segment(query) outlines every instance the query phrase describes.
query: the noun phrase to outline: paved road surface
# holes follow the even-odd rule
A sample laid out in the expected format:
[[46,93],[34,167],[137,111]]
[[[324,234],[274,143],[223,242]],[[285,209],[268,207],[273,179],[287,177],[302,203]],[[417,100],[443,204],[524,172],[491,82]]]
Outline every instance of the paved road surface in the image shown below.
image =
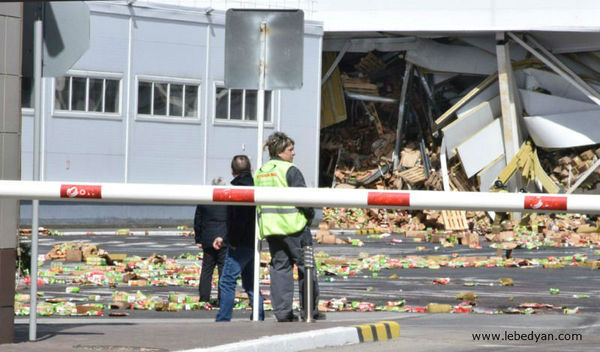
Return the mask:
[[[477,310],[483,312],[514,307],[522,303],[539,303],[572,308],[579,307],[581,312],[600,312],[600,271],[582,267],[568,267],[561,269],[525,268],[476,268],[412,269],[385,269],[377,273],[376,279],[369,270],[363,270],[355,276],[343,278],[338,276],[320,277],[321,299],[344,298],[350,301],[366,301],[380,304],[406,298],[406,305],[424,306],[431,302],[456,304],[455,296],[462,291],[471,291],[479,296]],[[192,237],[172,236],[63,236],[59,237],[40,237],[39,254],[47,253],[55,244],[67,241],[82,241],[96,244],[110,253],[125,253],[146,257],[154,253],[173,257],[185,253],[198,253]],[[403,243],[392,243],[390,239],[368,239],[364,236],[351,236],[363,240],[366,246],[334,245],[316,246],[316,251],[322,251],[332,256],[355,258],[366,255],[383,254],[394,257],[409,255],[449,255],[455,253],[462,256],[494,255],[496,250],[484,244],[484,249],[472,249],[465,246],[457,246],[453,248],[440,248],[439,244],[409,242],[401,236],[393,235],[397,239],[403,239]],[[520,258],[542,258],[550,256],[563,256],[581,253],[588,255],[591,260],[597,258],[597,249],[568,247],[554,248],[545,247],[539,250],[515,250],[514,256]],[[168,286],[164,287],[144,287],[143,291],[155,294],[184,293],[190,295],[196,294],[198,288]],[[84,286],[79,296],[86,297],[91,294],[108,295],[114,290],[108,287]],[[46,285],[39,289],[50,295],[65,296],[64,285]],[[179,317],[181,314],[134,311],[134,315],[140,314]],[[500,287],[498,278],[513,278],[515,286]],[[448,285],[434,285],[432,281],[439,278],[450,278]],[[549,288],[560,288],[560,295],[551,295]],[[122,290],[136,292],[138,287],[118,287]],[[586,299],[574,298],[579,294],[589,295]],[[426,250],[417,250],[421,245]],[[398,279],[389,279],[395,274]],[[51,265],[47,261],[43,267]],[[264,286],[262,290],[268,290],[268,286]]]

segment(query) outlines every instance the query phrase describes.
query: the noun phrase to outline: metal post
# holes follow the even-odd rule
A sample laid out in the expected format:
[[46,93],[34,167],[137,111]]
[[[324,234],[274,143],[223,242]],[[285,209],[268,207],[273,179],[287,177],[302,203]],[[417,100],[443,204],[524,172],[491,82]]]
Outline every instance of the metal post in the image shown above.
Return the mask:
[[[42,28],[43,4],[39,9],[34,22],[34,116],[33,156],[33,181],[40,181],[40,143],[41,103],[42,55],[43,28]],[[32,227],[31,250],[30,283],[30,305],[29,328],[29,340],[34,342],[37,338],[37,328],[36,324],[37,316],[37,307],[38,245],[39,211],[39,200],[32,200]]]
[[399,101],[398,120],[396,134],[395,146],[393,156],[393,169],[394,171],[398,168],[400,160],[400,151],[402,130],[405,108],[407,92],[413,66],[409,61],[406,65],[405,70],[401,92],[400,103]]
[[[510,56],[509,43],[504,32],[497,32],[496,37],[497,42],[496,46],[498,69],[498,78],[502,115],[501,120],[506,164],[508,165],[515,156],[520,148],[521,142],[521,135],[519,129],[520,111],[517,111],[517,94],[514,89],[515,87],[512,65]],[[522,177],[518,177],[508,182],[509,191],[513,192],[523,187]],[[521,213],[514,213],[513,218],[518,221],[521,217]]]
[[314,292],[313,282],[314,262],[313,249],[312,245],[303,247],[304,257],[304,262],[305,274],[304,279],[305,285],[304,289],[305,307],[305,321],[309,323],[313,322],[313,290]]
[[[260,52],[259,69],[259,88],[257,94],[257,164],[257,168],[262,166],[262,156],[264,113],[264,101],[266,54],[266,41],[267,25],[265,21],[260,24],[260,44],[261,48]],[[258,322],[259,318],[260,276],[260,244],[259,235],[260,231],[258,225],[258,215],[257,213],[255,224],[254,269],[254,275],[253,290],[254,294],[253,299],[253,309],[252,320]]]

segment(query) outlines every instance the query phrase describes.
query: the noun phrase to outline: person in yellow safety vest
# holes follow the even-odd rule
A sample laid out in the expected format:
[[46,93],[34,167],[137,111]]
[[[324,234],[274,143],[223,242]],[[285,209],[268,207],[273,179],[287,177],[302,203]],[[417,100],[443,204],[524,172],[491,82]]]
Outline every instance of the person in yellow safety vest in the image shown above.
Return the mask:
[[[301,311],[301,315],[304,320],[304,296],[305,274],[303,251],[303,246],[312,246],[312,236],[308,227],[314,216],[314,209],[290,206],[257,206],[260,238],[267,240],[271,257],[270,269],[271,281],[271,296],[274,314],[278,322],[291,322],[299,319],[293,313],[293,294],[294,290],[293,265],[297,265]],[[270,160],[260,167],[254,175],[255,187],[306,187],[303,175],[300,171],[292,162],[295,155],[293,140],[282,132],[275,132],[269,136],[264,147],[268,147]],[[313,319],[318,320],[325,319],[325,314],[318,312],[318,297],[319,293],[315,271],[313,278]]]

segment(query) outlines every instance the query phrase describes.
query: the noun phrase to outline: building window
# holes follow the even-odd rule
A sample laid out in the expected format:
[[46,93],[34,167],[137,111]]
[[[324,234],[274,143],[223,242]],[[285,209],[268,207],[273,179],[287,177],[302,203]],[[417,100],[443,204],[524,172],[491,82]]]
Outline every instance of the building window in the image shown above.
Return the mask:
[[[219,120],[240,121],[257,121],[257,90],[237,89],[227,89],[220,85],[215,85],[215,118]],[[272,96],[273,91],[265,91],[264,111],[265,113],[265,122],[269,122],[273,121]]]
[[55,79],[55,103],[54,107],[55,111],[69,112],[101,113],[106,114],[120,114],[120,99],[121,79],[116,79],[111,77],[80,75],[70,75]]
[[21,81],[21,107],[24,108],[33,108],[33,79],[30,77],[22,76]]
[[138,115],[144,115],[156,117],[187,118],[199,118],[200,85],[196,83],[173,82],[138,79],[137,111]]

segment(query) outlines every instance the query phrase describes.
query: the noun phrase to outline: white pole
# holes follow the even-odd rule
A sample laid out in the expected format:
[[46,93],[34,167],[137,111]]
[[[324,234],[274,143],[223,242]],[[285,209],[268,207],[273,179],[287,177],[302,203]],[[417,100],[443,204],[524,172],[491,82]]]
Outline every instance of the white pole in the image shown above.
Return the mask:
[[[260,24],[260,48],[259,71],[259,88],[257,94],[257,151],[256,168],[262,167],[263,141],[264,109],[264,99],[266,60],[266,39],[267,25],[265,21]],[[254,257],[254,275],[253,290],[254,294],[253,299],[253,308],[252,321],[258,321],[259,317],[260,273],[260,246],[258,220],[258,214],[256,214]]]
[[[43,21],[42,23],[43,9],[43,4],[38,9],[34,23],[34,98],[33,162],[33,173],[32,177],[34,181],[40,181],[40,142],[41,128],[40,130],[42,104],[41,97],[42,61]],[[37,318],[37,305],[38,247],[39,209],[39,200],[33,198],[32,203],[32,227],[31,250],[30,275],[30,304],[29,327],[29,340],[34,342],[37,338],[37,328],[36,324]]]

